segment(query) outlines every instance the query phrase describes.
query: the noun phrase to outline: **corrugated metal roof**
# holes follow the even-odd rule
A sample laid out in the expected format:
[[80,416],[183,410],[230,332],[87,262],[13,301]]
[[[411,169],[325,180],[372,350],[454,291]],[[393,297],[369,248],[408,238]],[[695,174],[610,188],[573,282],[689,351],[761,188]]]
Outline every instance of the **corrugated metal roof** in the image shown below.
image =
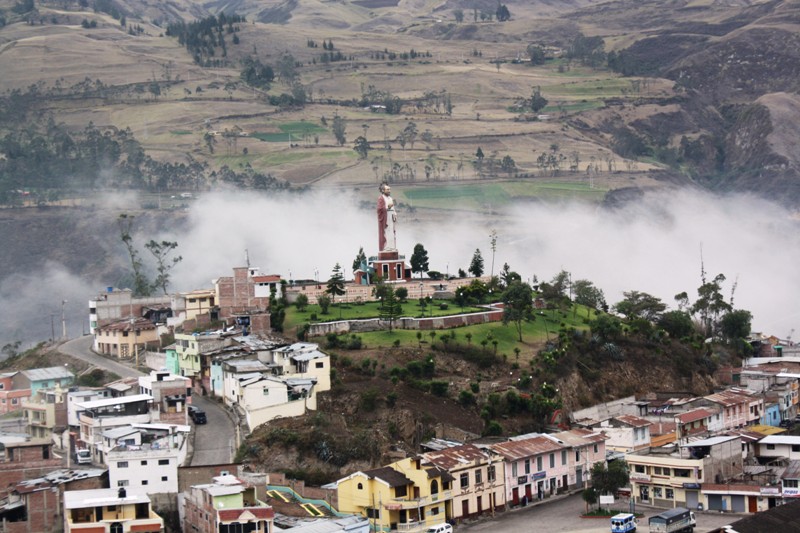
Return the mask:
[[74,374],[66,368],[61,366],[26,370],[19,372],[26,376],[31,381],[42,381],[55,379],[74,378]]
[[514,441],[509,441],[492,445],[489,447],[507,459],[515,460],[538,455],[567,448],[568,446],[562,444],[558,444],[555,440],[540,435],[532,438]]

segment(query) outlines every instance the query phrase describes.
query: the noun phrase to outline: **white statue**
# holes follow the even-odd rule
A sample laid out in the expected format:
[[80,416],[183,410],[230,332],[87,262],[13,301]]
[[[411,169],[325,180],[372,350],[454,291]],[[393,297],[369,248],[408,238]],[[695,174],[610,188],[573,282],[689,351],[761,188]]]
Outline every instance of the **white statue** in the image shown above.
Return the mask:
[[397,215],[395,209],[395,203],[393,199],[390,195],[391,190],[388,184],[384,183],[380,187],[381,194],[378,200],[377,206],[379,237],[379,251],[393,251],[397,249],[396,242],[396,227]]

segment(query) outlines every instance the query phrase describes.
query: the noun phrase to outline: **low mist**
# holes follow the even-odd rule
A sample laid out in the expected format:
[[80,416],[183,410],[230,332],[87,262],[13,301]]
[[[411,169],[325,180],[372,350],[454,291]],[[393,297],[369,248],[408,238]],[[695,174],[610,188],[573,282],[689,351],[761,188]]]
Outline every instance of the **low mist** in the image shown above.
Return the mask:
[[[398,246],[408,261],[416,243],[422,243],[428,252],[431,269],[456,275],[459,268],[467,270],[476,247],[482,251],[486,275],[492,270],[491,230],[498,234],[493,273],[497,274],[506,262],[526,280],[550,281],[561,269],[571,272],[573,280],[587,279],[603,290],[610,305],[622,299],[622,291],[639,290],[659,297],[674,310],[674,295],[685,290],[692,301],[701,282],[701,256],[709,279],[721,273],[728,277],[722,288],[728,300],[735,282],[734,306],[754,313],[753,330],[786,337],[800,320],[793,301],[800,288],[795,266],[800,258],[797,223],[783,207],[747,195],[718,197],[696,191],[654,191],[625,207],[610,211],[579,203],[533,204],[508,208],[502,215],[490,219],[463,209],[446,216],[398,208]],[[361,246],[368,256],[377,254],[376,194],[366,207],[353,195],[331,192],[266,197],[250,192],[206,194],[191,204],[188,219],[158,235],[134,235],[145,260],[149,259],[142,245],[151,238],[177,240],[183,261],[174,268],[172,288],[179,291],[213,287],[212,279],[231,275],[233,266],[245,266],[246,249],[251,265],[286,278],[328,280],[337,261],[351,280],[353,260]],[[87,280],[52,263],[39,272],[17,274],[0,281],[0,344],[20,339],[29,343],[60,335],[61,299],[67,299],[68,336],[81,335],[88,326],[87,301],[110,284],[109,280]],[[402,201],[402,186],[396,186],[394,196]]]

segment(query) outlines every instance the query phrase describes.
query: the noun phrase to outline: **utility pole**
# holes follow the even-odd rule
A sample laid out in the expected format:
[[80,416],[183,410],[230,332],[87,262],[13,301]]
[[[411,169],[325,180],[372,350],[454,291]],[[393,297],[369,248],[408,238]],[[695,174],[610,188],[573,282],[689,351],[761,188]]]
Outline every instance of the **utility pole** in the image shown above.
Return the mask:
[[65,314],[64,305],[69,302],[68,301],[64,299],[61,303],[61,311],[62,333],[62,339],[66,339],[67,337]]

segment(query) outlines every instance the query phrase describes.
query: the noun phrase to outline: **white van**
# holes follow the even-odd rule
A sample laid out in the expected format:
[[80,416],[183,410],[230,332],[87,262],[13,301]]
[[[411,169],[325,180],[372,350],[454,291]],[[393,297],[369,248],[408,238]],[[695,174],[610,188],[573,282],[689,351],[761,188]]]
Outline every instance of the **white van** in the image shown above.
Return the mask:
[[91,464],[92,462],[91,452],[86,449],[80,449],[76,451],[76,462],[79,464]]
[[450,524],[444,523],[438,525],[429,527],[426,531],[426,533],[453,533],[453,528]]

